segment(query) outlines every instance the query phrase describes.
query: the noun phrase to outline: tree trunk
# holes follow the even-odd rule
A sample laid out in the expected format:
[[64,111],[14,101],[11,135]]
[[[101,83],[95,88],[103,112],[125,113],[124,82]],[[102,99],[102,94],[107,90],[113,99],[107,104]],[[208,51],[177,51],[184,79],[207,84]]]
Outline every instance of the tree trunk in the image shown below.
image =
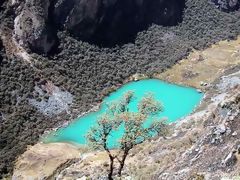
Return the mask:
[[119,161],[120,165],[118,172],[119,177],[121,177],[123,168],[125,164],[125,161],[129,151],[128,151],[124,152],[124,153],[121,161]]
[[113,171],[114,165],[113,167],[114,163],[114,157],[112,157],[109,153],[110,162],[109,171],[108,178],[109,180],[113,180],[112,175],[113,175]]

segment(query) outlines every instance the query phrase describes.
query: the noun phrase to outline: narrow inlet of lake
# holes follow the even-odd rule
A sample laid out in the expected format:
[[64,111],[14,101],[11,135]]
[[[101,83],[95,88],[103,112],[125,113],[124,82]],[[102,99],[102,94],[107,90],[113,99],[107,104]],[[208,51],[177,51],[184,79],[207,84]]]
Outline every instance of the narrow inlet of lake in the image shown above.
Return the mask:
[[[129,111],[135,112],[137,109],[137,105],[138,103],[146,93],[152,93],[155,99],[161,102],[163,105],[164,110],[159,115],[158,119],[167,118],[169,123],[175,122],[181,118],[188,115],[198,106],[200,102],[203,97],[203,93],[199,93],[196,89],[188,87],[179,86],[174,84],[172,84],[156,79],[147,79],[128,83],[119,88],[117,91],[113,92],[103,100],[103,102],[100,108],[97,112],[92,112],[84,116],[77,119],[68,125],[67,127],[58,129],[56,132],[51,133],[48,137],[44,139],[44,142],[50,143],[51,142],[68,142],[77,144],[82,145],[87,145],[86,136],[92,126],[96,125],[97,118],[105,112],[106,108],[106,103],[110,103],[119,99],[128,91],[134,91],[134,97],[133,101],[129,105]],[[122,135],[123,131],[120,130],[114,133],[109,141],[109,146],[113,147],[117,145],[117,141]]]

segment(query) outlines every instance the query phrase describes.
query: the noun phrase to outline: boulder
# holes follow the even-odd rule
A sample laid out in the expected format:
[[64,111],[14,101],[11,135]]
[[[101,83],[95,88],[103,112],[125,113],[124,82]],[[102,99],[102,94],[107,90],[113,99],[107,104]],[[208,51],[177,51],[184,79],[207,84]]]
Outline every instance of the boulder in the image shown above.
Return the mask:
[[226,158],[222,161],[223,165],[228,166],[234,166],[235,165],[237,161],[237,157],[236,157],[235,153],[231,152],[225,157]]

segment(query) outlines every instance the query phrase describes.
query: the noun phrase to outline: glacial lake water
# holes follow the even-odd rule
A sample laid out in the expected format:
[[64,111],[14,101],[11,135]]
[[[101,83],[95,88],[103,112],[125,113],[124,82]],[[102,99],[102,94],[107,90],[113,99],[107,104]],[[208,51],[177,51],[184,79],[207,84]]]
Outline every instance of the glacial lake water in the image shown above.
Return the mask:
[[[87,145],[86,135],[89,131],[91,127],[95,125],[97,120],[99,116],[105,112],[106,108],[106,103],[109,103],[119,99],[128,91],[134,91],[135,96],[133,100],[129,106],[129,110],[133,112],[137,110],[137,104],[146,93],[153,93],[155,98],[162,103],[164,108],[162,112],[158,115],[157,119],[167,118],[169,123],[178,121],[181,118],[188,115],[198,106],[200,102],[203,97],[203,93],[199,93],[196,89],[188,87],[179,86],[174,84],[172,84],[156,79],[147,79],[133,82],[129,82],[107,96],[103,101],[100,108],[97,112],[92,112],[86,115],[81,117],[70,123],[67,127],[58,129],[56,132],[52,133],[46,138],[45,137],[44,142],[68,142],[81,145]],[[111,138],[108,141],[110,147],[114,147],[117,146],[118,139],[122,136],[123,130],[120,129],[112,134]],[[150,119],[148,123],[152,120]]]

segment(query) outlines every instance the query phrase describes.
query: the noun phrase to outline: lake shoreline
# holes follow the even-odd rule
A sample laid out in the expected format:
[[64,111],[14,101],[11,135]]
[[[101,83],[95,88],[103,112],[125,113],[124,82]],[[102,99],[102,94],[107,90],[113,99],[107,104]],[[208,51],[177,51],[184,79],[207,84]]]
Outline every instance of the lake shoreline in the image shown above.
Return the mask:
[[[67,127],[61,128],[55,132],[50,134],[46,139],[47,142],[61,142],[72,141],[81,144],[85,144],[86,140],[85,136],[91,128],[96,122],[98,118],[107,108],[107,104],[115,101],[122,97],[127,91],[134,91],[134,99],[131,103],[129,107],[131,111],[135,112],[136,110],[137,104],[145,94],[149,92],[154,94],[155,99],[163,103],[164,111],[160,113],[158,118],[162,118],[166,117],[169,119],[169,123],[177,121],[193,112],[193,111],[200,102],[204,94],[199,92],[194,88],[192,88],[181,86],[156,79],[142,79],[144,80],[134,81],[125,84],[118,89],[107,96],[103,99],[103,103],[99,107],[100,109],[96,112],[82,114],[84,115],[80,118],[78,118],[73,121]],[[113,136],[117,138],[115,134],[122,134],[123,129],[121,132],[116,131]],[[174,113],[173,114],[172,109],[175,109]],[[110,142],[114,143],[111,138]],[[186,102],[182,105],[181,102]],[[115,146],[114,144],[109,146]],[[177,107],[181,106],[181,108]]]
[[[193,76],[188,79],[184,79],[184,77],[175,79],[168,75],[175,73],[177,74],[172,77],[181,77],[180,73],[176,73],[181,71],[181,70],[185,69],[186,73],[188,71],[188,67],[194,67],[194,65],[198,66],[199,63],[201,69],[203,65],[206,69],[210,69],[216,65],[215,58],[211,63],[211,51],[215,51],[218,49],[224,48],[228,45],[231,49],[231,52],[226,52],[226,56],[231,56],[232,60],[228,63],[231,65],[225,64],[220,64],[223,69],[227,69],[234,65],[239,61],[234,59],[234,54],[237,52],[233,50],[231,46],[236,46],[240,41],[240,35],[236,40],[232,41],[232,45],[226,40],[213,45],[209,48],[205,50],[201,51],[195,51],[191,53],[186,59],[180,60],[177,64],[161,73],[157,74],[157,73],[153,74],[151,77],[144,74],[135,74],[123,81],[123,83],[116,86],[108,89],[106,94],[102,95],[105,97],[114,92],[118,89],[130,82],[148,79],[152,78],[155,79],[165,81],[166,83],[173,84],[184,87],[188,87],[198,89],[204,93],[211,89],[211,84],[219,77],[224,75],[224,71],[219,73],[214,67],[212,71],[217,74],[211,77],[206,78],[203,73],[197,76],[198,77]],[[52,128],[52,130],[47,130],[47,132],[51,131],[55,131],[60,128],[65,127],[66,124],[69,124],[89,113],[98,111],[102,103],[103,102],[99,102],[98,104],[94,106],[89,110],[78,115],[76,114],[77,118],[74,118],[58,125],[56,128]],[[208,64],[210,60],[211,65],[205,65],[204,63]],[[198,67],[194,68],[198,71]],[[44,136],[46,135],[44,132]]]
[[[220,63],[221,67],[218,68],[222,71],[219,71],[215,68],[213,68],[211,73],[215,73],[217,76],[207,76],[203,74],[199,74],[198,77],[193,76],[193,77],[189,79],[185,82],[192,82],[192,84],[200,86],[200,81],[208,82],[208,86],[202,86],[207,96],[201,103],[201,104],[196,110],[196,112],[185,118],[177,127],[179,130],[184,129],[186,123],[192,122],[192,116],[196,119],[200,118],[201,113],[205,111],[211,101],[212,97],[219,95],[219,92],[215,91],[215,86],[219,83],[220,79],[227,74],[237,71],[239,69],[236,65],[240,65],[240,61],[239,56],[234,56],[235,52],[240,48],[239,41],[240,43],[240,37],[237,41],[221,42],[208,49],[190,54],[189,58],[183,60],[183,63],[176,64],[176,65],[162,73],[158,74],[160,78],[161,76],[163,80],[167,80],[173,82],[177,81],[184,83],[184,77],[181,77],[178,72],[174,78],[168,78],[169,74],[173,74],[173,72],[177,72],[182,69],[189,70],[190,65],[192,71],[196,70],[197,71],[202,68],[202,64],[206,68],[206,72],[213,67],[214,67],[217,62],[216,58],[210,56],[216,56],[214,51],[218,50],[219,51],[223,51],[226,47],[230,47],[224,53],[223,59],[228,59],[227,63]],[[192,56],[199,53],[204,55],[206,57],[204,61],[199,61],[194,60]],[[211,116],[211,111],[205,114],[207,116]],[[202,121],[196,121],[196,128],[198,128],[197,124]],[[21,173],[27,172],[23,170],[18,169]],[[178,139],[177,132],[174,138]],[[213,63],[210,65],[207,63],[209,62]],[[213,52],[212,53],[209,54],[209,52]],[[203,117],[206,119],[208,117]],[[201,64],[201,68],[199,67]]]
[[[180,84],[176,83],[170,81],[170,82],[162,80],[157,74],[153,75],[153,77],[148,76],[143,74],[134,74],[125,80],[124,83],[118,85],[113,88],[109,88],[108,93],[104,96],[107,97],[110,95],[110,94],[115,92],[120,88],[128,84],[128,83],[135,82],[142,80],[154,79],[158,80],[163,81],[168,84],[176,85],[182,87],[192,88],[197,90],[200,93],[204,93],[204,91],[200,91],[193,86],[185,86],[184,84]],[[41,139],[43,139],[47,136],[52,132],[56,132],[58,130],[62,128],[64,128],[75,121],[76,121],[80,118],[87,115],[87,114],[98,111],[101,107],[103,100],[96,105],[95,105],[89,110],[81,113],[75,118],[68,120],[65,121],[55,127],[51,129],[46,130],[40,138],[40,142],[42,143],[46,143]],[[196,109],[196,107],[193,112],[191,113],[194,113]],[[203,98],[200,102],[201,105]],[[72,144],[71,141],[70,144]],[[45,142],[48,143],[50,142]]]

